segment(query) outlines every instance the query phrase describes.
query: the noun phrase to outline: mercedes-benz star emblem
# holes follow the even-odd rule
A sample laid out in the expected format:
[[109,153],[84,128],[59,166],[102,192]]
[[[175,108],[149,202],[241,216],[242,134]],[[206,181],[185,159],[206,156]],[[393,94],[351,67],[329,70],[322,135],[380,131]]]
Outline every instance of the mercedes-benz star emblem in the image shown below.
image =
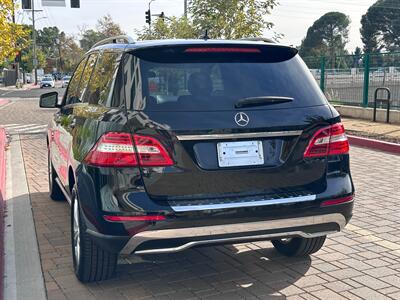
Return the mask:
[[248,125],[249,121],[249,116],[243,112],[240,112],[235,115],[235,121],[238,125],[243,127]]

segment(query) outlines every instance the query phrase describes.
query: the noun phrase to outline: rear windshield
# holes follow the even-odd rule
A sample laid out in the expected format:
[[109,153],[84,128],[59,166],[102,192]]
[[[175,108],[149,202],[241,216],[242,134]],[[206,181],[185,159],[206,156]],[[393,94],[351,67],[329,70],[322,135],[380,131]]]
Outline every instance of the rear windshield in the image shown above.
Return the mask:
[[211,54],[201,53],[201,55],[189,53],[172,59],[168,57],[162,60],[162,55],[144,55],[132,53],[130,58],[126,60],[125,73],[126,90],[128,108],[136,110],[155,111],[202,111],[235,110],[235,105],[240,99],[267,96],[287,97],[294,98],[291,102],[265,105],[243,108],[239,110],[254,109],[272,109],[304,107],[326,104],[326,101],[310,72],[298,55],[291,55],[286,61],[283,56],[276,59],[254,59],[259,55],[266,55],[262,53],[247,53],[243,55],[237,55],[230,53],[224,57],[220,52],[217,58]]

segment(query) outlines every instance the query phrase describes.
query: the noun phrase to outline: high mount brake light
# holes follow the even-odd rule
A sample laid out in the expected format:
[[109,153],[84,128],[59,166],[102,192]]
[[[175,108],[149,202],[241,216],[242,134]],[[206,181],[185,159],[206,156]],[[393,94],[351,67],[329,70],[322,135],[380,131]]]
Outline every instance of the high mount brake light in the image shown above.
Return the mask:
[[[90,165],[105,167],[123,167],[140,166],[146,167],[169,166],[174,164],[169,154],[162,144],[155,138],[147,136],[135,135],[133,136],[127,133],[109,132],[103,135],[85,158],[85,162]],[[133,143],[133,139],[135,143],[135,147]]]
[[261,53],[261,50],[257,48],[250,48],[230,47],[199,47],[197,48],[189,48],[185,49],[184,53]]
[[317,131],[313,136],[304,153],[304,157],[319,157],[331,155],[348,154],[349,152],[349,143],[342,123],[339,123],[323,128]]

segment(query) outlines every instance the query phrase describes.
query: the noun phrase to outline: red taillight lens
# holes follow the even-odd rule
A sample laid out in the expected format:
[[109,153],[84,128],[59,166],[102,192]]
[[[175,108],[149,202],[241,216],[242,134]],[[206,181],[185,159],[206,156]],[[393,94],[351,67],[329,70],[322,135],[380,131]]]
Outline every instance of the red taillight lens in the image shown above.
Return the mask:
[[336,205],[344,203],[350,202],[352,201],[354,196],[352,195],[350,196],[329,200],[324,201],[321,203],[321,207],[332,206],[332,205]]
[[[145,136],[131,135],[126,133],[110,132],[103,135],[89,153],[85,159],[85,162],[90,165],[106,167],[127,167],[140,165],[146,167],[169,166],[174,164],[169,154],[159,141],[153,137]],[[132,140],[133,139],[135,143],[135,148]]]
[[112,216],[106,215],[104,216],[103,216],[106,221],[116,222],[120,222],[139,221],[162,221],[166,219],[166,216],[156,215],[135,216]]
[[156,139],[152,137],[135,135],[134,140],[138,155],[139,159],[139,164],[146,167],[163,166],[169,166],[174,164],[168,153],[162,144]]
[[312,138],[304,153],[304,157],[318,157],[330,155],[347,154],[349,153],[349,145],[347,137],[345,133],[345,129],[341,123],[337,123],[328,127],[323,128],[317,131]]
[[250,48],[230,47],[199,47],[197,48],[188,48],[183,52],[188,53],[261,53],[261,50],[257,48]]
[[108,167],[118,167],[137,166],[137,160],[134,149],[132,141],[131,135],[126,133],[110,132],[103,135],[99,140],[91,151],[90,151],[85,159],[85,162],[91,165],[97,166]]

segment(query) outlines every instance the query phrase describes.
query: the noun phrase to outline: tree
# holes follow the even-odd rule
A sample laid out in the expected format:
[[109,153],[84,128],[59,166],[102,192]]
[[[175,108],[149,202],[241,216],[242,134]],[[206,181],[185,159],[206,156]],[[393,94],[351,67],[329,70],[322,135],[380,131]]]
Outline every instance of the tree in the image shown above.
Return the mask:
[[[177,38],[197,38],[208,30],[208,34],[210,38],[216,38],[237,39],[245,37],[253,37],[262,36],[264,29],[272,29],[273,23],[266,21],[265,16],[270,14],[270,12],[277,4],[276,0],[196,0],[189,1],[189,14],[188,18],[184,17],[176,18],[159,18],[152,23],[151,30],[145,27],[143,29],[136,32],[139,39],[154,39]],[[279,38],[279,34],[274,35]]]
[[362,26],[360,30],[362,40],[364,44],[364,52],[379,52],[383,50],[391,51],[400,50],[400,2],[397,0],[379,0],[369,8],[366,14],[362,16],[361,22]]
[[[32,48],[31,48],[27,50],[27,52],[24,51],[22,55],[21,62],[21,68],[26,71],[30,72],[34,69],[33,62],[33,53]],[[38,64],[37,65],[38,68],[45,68],[46,66],[46,54],[39,48],[37,49],[36,50],[36,56]]]
[[159,18],[154,21],[151,26],[151,30],[147,27],[143,27],[143,29],[136,31],[139,40],[164,39],[184,39],[197,38],[198,35],[191,22],[185,17],[183,16],[179,18],[174,17],[170,18]]
[[274,0],[232,0],[228,1],[224,0],[191,0],[189,3],[189,10],[193,19],[193,24],[197,32],[203,33],[207,30],[211,38],[216,38],[237,39],[245,37],[257,37],[263,34],[264,29],[272,29],[273,23],[267,21],[265,18],[278,3]]
[[339,12],[329,12],[321,17],[308,29],[306,37],[304,38],[300,47],[300,55],[304,56],[328,56],[333,69],[335,62],[335,57],[346,53],[345,46],[348,41],[348,29],[350,22],[349,17]]
[[23,25],[17,24],[12,23],[12,17],[14,9],[14,2],[9,0],[0,0],[0,58],[0,62],[4,62],[5,60],[9,59],[13,60],[17,52],[24,48],[29,42],[29,36],[30,32]]
[[83,51],[75,41],[75,38],[72,36],[66,35],[63,31],[60,35],[60,50],[62,67],[62,71],[67,73],[71,73],[74,71],[75,67],[79,62],[83,55]]
[[119,25],[113,21],[112,17],[108,14],[98,19],[96,26],[96,30],[83,28],[81,30],[81,35],[80,44],[82,49],[86,52],[97,42],[108,37],[114,36],[121,35],[125,34],[121,29]]

